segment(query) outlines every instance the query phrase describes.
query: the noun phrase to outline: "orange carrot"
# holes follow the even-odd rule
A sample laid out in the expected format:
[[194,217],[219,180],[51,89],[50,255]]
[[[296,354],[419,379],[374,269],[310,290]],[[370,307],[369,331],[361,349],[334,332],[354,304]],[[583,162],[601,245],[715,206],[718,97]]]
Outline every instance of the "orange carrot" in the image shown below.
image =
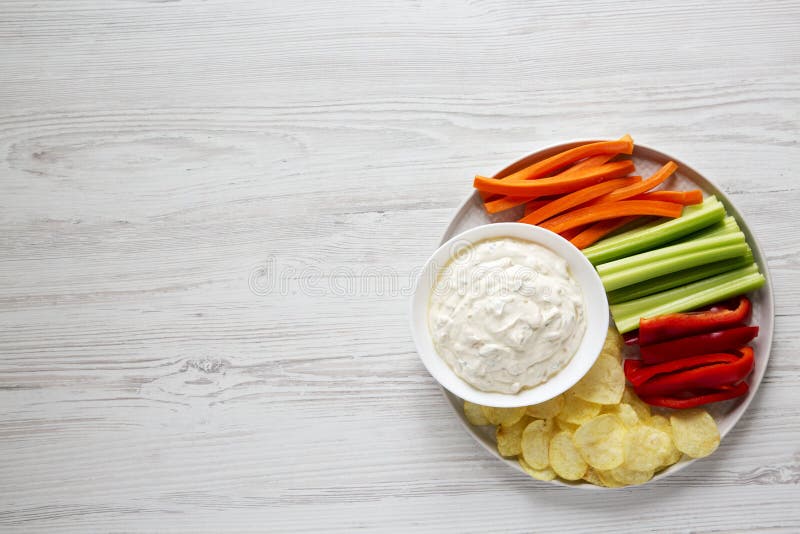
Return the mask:
[[485,202],[484,207],[488,213],[493,214],[516,207],[536,198],[537,197],[525,196],[500,196],[498,198]]
[[575,227],[564,231],[559,234],[563,237],[568,240],[572,239],[583,231],[587,226],[581,225],[582,226]]
[[553,197],[547,197],[545,198],[532,200],[527,202],[525,205],[525,216],[536,210],[549,203],[553,201]]
[[683,208],[681,204],[660,201],[644,200],[622,200],[624,201],[611,202],[575,209],[547,221],[539,226],[560,234],[566,230],[580,225],[592,223],[598,221],[632,215],[654,215],[674,218],[680,216]]
[[581,189],[553,201],[521,219],[519,222],[531,224],[537,224],[567,210],[580,205],[593,199],[607,194],[617,189],[641,182],[641,177],[636,176],[611,180]]
[[506,177],[509,180],[529,180],[543,177],[570,164],[585,158],[602,154],[632,154],[633,148],[633,139],[627,135],[616,141],[603,141],[582,145],[559,153],[522,169]]
[[[516,207],[527,202],[531,197],[523,197],[503,196],[497,197],[485,192],[480,192],[485,204],[485,208],[488,213],[495,213]],[[607,162],[617,154],[600,154],[602,155],[592,156],[577,163],[561,173],[561,176],[575,173],[578,171],[593,168],[601,165]],[[508,176],[499,179],[504,180],[508,179]]]
[[592,204],[597,204],[616,201],[623,200],[648,191],[659,185],[663,182],[677,170],[677,166],[674,162],[670,161],[659,169],[650,177],[642,182],[618,189],[605,195],[595,200]]
[[634,216],[623,217],[611,219],[602,220],[593,224],[570,240],[573,245],[580,249],[586,248],[615,230],[638,218],[635,214]]
[[685,206],[688,205],[700,204],[703,200],[703,195],[701,190],[680,191],[672,191],[661,190],[657,191],[640,194],[630,198],[636,200],[656,200],[679,203]]
[[574,175],[558,176],[527,181],[509,180],[498,180],[477,176],[474,181],[474,187],[479,190],[515,196],[538,196],[567,193],[607,180],[622,177],[634,170],[633,162],[629,160],[608,163],[598,167],[578,172]]

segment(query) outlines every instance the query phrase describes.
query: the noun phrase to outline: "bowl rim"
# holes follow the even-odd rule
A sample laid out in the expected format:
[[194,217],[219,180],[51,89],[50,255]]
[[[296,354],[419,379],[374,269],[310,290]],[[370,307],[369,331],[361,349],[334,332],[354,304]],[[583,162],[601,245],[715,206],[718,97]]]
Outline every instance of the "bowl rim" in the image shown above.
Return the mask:
[[[427,370],[441,386],[462,399],[485,406],[504,407],[520,407],[544,402],[566,391],[581,379],[590,369],[600,354],[607,332],[609,319],[607,297],[599,276],[593,266],[575,246],[559,235],[539,227],[518,222],[489,223],[471,228],[451,238],[438,247],[428,259],[420,272],[410,300],[410,325],[417,352]],[[581,288],[586,316],[586,329],[580,345],[568,363],[559,371],[543,383],[515,394],[482,391],[474,387],[458,376],[436,352],[428,326],[429,297],[440,269],[452,258],[452,247],[505,237],[512,237],[528,241],[545,247],[567,261],[571,273]]]

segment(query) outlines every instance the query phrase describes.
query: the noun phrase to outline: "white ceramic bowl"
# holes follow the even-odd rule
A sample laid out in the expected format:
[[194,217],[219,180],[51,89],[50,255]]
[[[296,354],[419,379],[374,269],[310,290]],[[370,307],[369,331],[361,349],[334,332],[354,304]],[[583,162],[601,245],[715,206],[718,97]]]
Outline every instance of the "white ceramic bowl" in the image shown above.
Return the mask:
[[[443,387],[460,398],[480,405],[498,407],[515,407],[536,404],[552,398],[567,390],[588,372],[601,351],[607,332],[609,316],[606,294],[599,277],[594,268],[579,250],[561,236],[536,226],[518,223],[495,223],[473,228],[453,237],[437,249],[425,265],[419,277],[411,302],[411,328],[417,350],[427,370]],[[571,274],[581,288],[584,300],[587,324],[586,331],[577,352],[563,369],[544,383],[514,394],[481,391],[460,378],[436,352],[428,325],[428,312],[430,296],[440,271],[461,247],[488,239],[510,237],[526,240],[545,247],[566,260]]]

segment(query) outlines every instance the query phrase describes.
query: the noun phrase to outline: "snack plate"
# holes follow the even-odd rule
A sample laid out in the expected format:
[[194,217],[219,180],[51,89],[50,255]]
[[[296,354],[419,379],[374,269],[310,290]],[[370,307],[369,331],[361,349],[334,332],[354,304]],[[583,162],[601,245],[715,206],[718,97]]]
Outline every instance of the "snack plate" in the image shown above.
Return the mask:
[[[665,182],[664,189],[701,189],[706,196],[713,194],[724,204],[729,215],[734,216],[752,249],[755,260],[766,281],[762,288],[748,295],[753,303],[752,324],[760,326],[759,335],[751,344],[755,352],[755,368],[749,379],[750,388],[748,396],[703,407],[716,419],[721,437],[725,436],[741,417],[754,397],[766,371],[772,341],[774,309],[772,283],[765,257],[756,238],[751,232],[741,214],[720,189],[686,163],[657,150],[636,144],[632,157],[636,167],[636,173],[646,178],[666,162],[672,160],[679,166],[677,173]],[[459,208],[442,237],[442,244],[455,235],[476,226],[494,222],[518,221],[522,214],[522,207],[492,215],[486,213],[478,192],[474,192]],[[524,473],[516,460],[504,458],[497,453],[493,427],[475,427],[469,424],[463,413],[463,401],[443,388],[442,391],[469,434],[497,458],[519,472]],[[542,159],[571,148],[591,141],[577,141],[557,145],[538,151],[512,164],[495,176],[503,177]],[[658,481],[679,471],[696,460],[684,459],[660,472],[648,482]],[[583,482],[567,482],[556,479],[551,483],[577,488],[597,490],[610,489]]]

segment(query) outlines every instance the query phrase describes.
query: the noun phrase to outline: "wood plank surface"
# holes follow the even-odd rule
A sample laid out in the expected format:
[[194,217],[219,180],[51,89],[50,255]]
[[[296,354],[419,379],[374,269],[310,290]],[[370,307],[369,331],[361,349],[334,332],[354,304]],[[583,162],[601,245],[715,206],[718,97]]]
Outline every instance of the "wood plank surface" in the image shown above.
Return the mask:
[[[476,2],[275,2],[227,0],[0,0],[0,532],[353,532],[718,532],[800,532],[800,406],[797,401],[800,334],[800,234],[798,224],[800,149],[800,5],[796,2]],[[465,433],[415,353],[408,326],[407,299],[415,274],[433,249],[477,172],[491,173],[534,149],[569,139],[619,136],[627,131],[642,143],[679,156],[716,182],[740,208],[768,257],[776,297],[776,327],[770,366],[755,402],[714,455],[655,485],[604,493],[569,490],[535,482],[502,466]]]

